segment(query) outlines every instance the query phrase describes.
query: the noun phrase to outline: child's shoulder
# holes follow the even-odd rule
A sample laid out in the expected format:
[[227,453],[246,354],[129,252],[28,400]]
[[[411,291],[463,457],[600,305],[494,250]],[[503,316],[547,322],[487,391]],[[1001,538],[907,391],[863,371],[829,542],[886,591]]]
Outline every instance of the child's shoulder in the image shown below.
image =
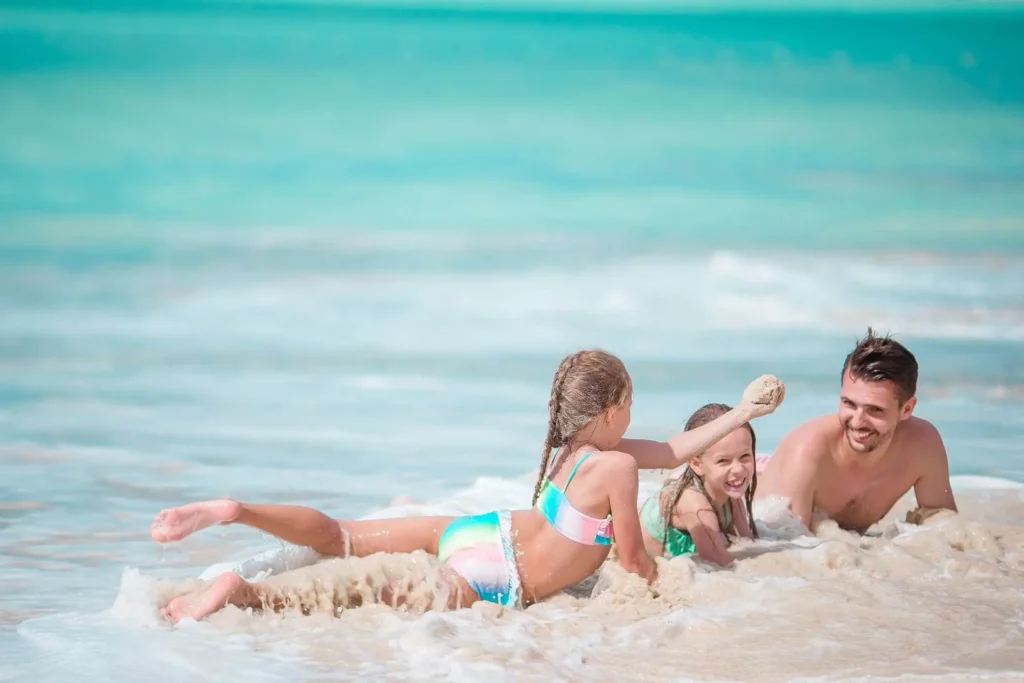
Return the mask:
[[671,512],[672,525],[678,528],[691,531],[698,527],[706,526],[708,520],[715,516],[715,512],[706,497],[698,490],[692,487],[687,487],[680,495]]
[[623,452],[614,450],[607,450],[605,451],[592,451],[593,455],[602,463],[607,467],[613,468],[617,471],[625,473],[632,473],[638,476],[639,469],[638,464],[633,456]]
[[683,511],[692,512],[713,509],[706,496],[694,487],[689,486],[682,492],[676,505],[676,511]]

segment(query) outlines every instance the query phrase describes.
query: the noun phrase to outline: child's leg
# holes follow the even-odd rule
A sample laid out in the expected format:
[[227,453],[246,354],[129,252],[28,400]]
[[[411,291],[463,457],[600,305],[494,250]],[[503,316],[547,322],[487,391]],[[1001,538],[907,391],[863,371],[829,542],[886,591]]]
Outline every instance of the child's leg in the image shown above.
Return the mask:
[[335,520],[314,509],[300,506],[247,504],[229,500],[220,500],[192,504],[162,511],[151,526],[151,536],[159,542],[177,541],[214,524],[241,524],[258,529],[292,544],[308,547],[323,555],[364,557],[378,552],[407,553],[420,550],[436,555],[439,537],[455,517],[419,517],[357,521]]
[[222,575],[212,583],[210,587],[201,592],[180,596],[172,600],[161,610],[161,614],[175,624],[182,619],[188,617],[198,620],[231,604],[244,609],[248,607],[259,608],[265,603],[262,586],[246,582],[241,576],[229,572]]
[[[237,574],[229,572],[222,575],[203,591],[178,597],[172,600],[161,610],[161,614],[174,624],[186,617],[200,620],[230,604],[242,608],[279,610],[290,605],[303,610],[312,609],[311,605],[320,605],[319,596],[309,596],[307,605],[304,600],[288,599],[279,587],[275,589],[266,583],[249,583]],[[439,578],[447,584],[444,608],[453,609],[469,607],[480,599],[476,593],[461,576],[447,568],[441,568]],[[406,605],[413,609],[427,610],[433,606],[433,601],[418,600],[418,604],[408,604],[405,593],[399,592],[393,584],[384,588],[379,595],[380,602],[397,608]],[[343,605],[351,604],[354,598],[362,598],[361,594],[350,589],[348,598],[344,600]]]

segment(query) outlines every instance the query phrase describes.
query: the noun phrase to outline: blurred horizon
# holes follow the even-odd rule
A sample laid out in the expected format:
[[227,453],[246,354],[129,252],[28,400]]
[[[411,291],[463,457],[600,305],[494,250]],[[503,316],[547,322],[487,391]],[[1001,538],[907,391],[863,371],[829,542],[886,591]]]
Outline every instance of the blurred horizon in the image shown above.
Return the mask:
[[0,247],[66,239],[160,240],[153,233],[250,230],[291,232],[488,234],[495,231],[621,237],[713,250],[784,247],[999,253],[1024,249],[1024,124],[1024,63],[1018,46],[1024,14],[1004,3],[904,3],[913,13],[861,2],[855,14],[818,2],[711,11],[661,2],[662,12],[623,11],[621,3],[564,3],[572,12],[510,3],[484,9],[435,9],[446,3],[414,3],[418,10],[327,2],[180,2],[8,3],[0,14]]

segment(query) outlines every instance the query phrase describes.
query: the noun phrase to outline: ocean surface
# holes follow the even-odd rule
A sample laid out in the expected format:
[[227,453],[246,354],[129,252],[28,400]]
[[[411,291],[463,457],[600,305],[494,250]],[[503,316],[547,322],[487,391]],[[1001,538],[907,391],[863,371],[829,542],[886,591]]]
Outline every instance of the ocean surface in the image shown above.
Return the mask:
[[[54,681],[629,680],[955,680],[1024,677],[1024,57],[1024,7],[1014,3],[643,3],[515,3],[163,2],[7,1],[0,5],[0,682]],[[936,423],[945,439],[962,514],[917,528],[902,524],[902,507],[866,540],[827,526],[815,536],[761,541],[734,569],[716,571],[682,558],[662,568],[665,584],[657,597],[609,564],[591,585],[520,613],[401,614],[372,606],[333,615],[252,615],[233,610],[174,629],[159,622],[155,606],[172,585],[279,545],[251,529],[215,528],[164,548],[149,539],[150,520],[164,507],[217,497],[311,505],[337,516],[446,513],[528,506],[546,424],[548,385],[562,355],[583,347],[604,347],[623,358],[636,383],[631,436],[668,437],[705,401],[736,402],[750,379],[772,372],[788,384],[786,404],[754,425],[765,453],[801,421],[836,410],[842,359],[870,324],[906,343],[921,362],[918,415]],[[417,504],[388,508],[397,495]]]

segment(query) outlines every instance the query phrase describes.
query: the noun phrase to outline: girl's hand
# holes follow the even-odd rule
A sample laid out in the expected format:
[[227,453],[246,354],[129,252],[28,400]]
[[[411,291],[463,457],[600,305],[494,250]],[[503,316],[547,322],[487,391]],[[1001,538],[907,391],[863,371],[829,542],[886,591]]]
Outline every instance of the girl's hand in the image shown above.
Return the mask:
[[772,375],[762,375],[753,381],[743,393],[739,407],[752,419],[773,413],[783,402],[785,397],[785,386],[779,379]]

